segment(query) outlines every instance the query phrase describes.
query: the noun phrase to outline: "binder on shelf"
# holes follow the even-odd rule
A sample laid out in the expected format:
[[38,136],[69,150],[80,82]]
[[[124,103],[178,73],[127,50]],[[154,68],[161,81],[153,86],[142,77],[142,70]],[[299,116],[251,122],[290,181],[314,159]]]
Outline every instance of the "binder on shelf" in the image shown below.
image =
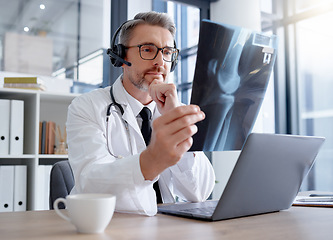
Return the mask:
[[14,168],[14,189],[13,206],[13,210],[16,211],[26,211],[27,201],[27,166],[23,165],[15,165]]
[[9,154],[12,155],[18,155],[23,154],[23,144],[24,122],[24,101],[20,100],[11,100],[10,107],[10,129],[9,136],[10,134],[9,147]]
[[35,210],[49,210],[49,202],[50,182],[50,174],[52,166],[53,165],[39,165],[38,168],[38,172],[37,191],[37,195],[36,206]]
[[35,206],[35,210],[46,210],[44,209],[45,201],[44,193],[45,189],[45,175],[44,173],[45,169],[45,165],[38,165],[37,170],[37,187],[36,185],[37,192],[37,196]]
[[4,99],[0,99],[0,145],[0,154],[3,155],[8,155],[9,153],[9,136],[10,116],[10,100]]
[[38,168],[38,174],[37,193],[38,195],[36,203],[36,210],[49,210],[49,201],[50,181],[50,174],[52,166],[53,165],[39,165]]
[[52,165],[45,165],[44,168],[45,179],[44,192],[44,209],[46,210],[50,210],[49,205],[50,186],[50,175],[52,167]]
[[14,186],[14,166],[6,166],[2,165],[4,166],[0,166],[0,212],[9,212],[13,211],[13,206]]

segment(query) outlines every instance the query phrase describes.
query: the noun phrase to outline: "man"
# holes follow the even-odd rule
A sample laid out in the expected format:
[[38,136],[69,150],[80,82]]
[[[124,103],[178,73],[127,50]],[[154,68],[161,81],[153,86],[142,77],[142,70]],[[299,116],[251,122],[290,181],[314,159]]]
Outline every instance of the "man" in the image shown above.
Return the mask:
[[[211,164],[202,152],[187,152],[192,144],[192,137],[197,131],[195,123],[204,119],[204,113],[196,106],[192,105],[186,106],[179,104],[175,85],[167,82],[168,76],[172,65],[177,59],[178,51],[175,47],[174,37],[175,31],[174,24],[166,14],[151,12],[137,14],[133,20],[128,21],[121,26],[119,40],[123,56],[115,56],[116,60],[120,58],[123,73],[110,88],[99,89],[83,95],[75,99],[70,106],[68,111],[67,130],[69,153],[69,160],[72,167],[75,179],[75,186],[71,193],[86,193],[90,192],[111,193],[117,195],[116,211],[136,213],[152,216],[156,214],[157,210],[156,197],[153,185],[157,179],[163,202],[174,202],[178,199],[189,201],[203,201],[207,199],[213,189],[215,177]],[[148,108],[152,115],[149,119],[153,120],[150,141],[141,132],[141,127],[147,126],[145,117],[141,117],[141,111],[144,107]]]

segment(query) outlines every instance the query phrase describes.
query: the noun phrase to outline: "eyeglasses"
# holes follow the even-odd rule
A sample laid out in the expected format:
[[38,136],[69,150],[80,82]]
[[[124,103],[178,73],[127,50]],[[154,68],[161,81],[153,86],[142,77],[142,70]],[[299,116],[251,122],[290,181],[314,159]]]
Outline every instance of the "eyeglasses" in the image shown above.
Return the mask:
[[161,51],[163,56],[163,60],[167,62],[172,62],[176,60],[178,56],[179,50],[176,48],[172,47],[168,47],[158,48],[156,45],[152,44],[140,44],[142,45],[132,46],[126,47],[126,49],[137,47],[139,48],[140,57],[144,60],[151,60],[155,59],[158,54],[159,51]]

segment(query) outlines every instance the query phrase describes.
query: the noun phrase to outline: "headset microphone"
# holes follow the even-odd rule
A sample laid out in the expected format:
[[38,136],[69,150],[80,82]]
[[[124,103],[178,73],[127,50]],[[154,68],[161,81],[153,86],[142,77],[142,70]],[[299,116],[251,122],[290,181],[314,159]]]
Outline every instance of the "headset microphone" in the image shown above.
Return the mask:
[[[130,66],[133,65],[129,62],[125,60],[113,52],[111,48],[110,47],[107,51],[107,53],[110,57],[111,62],[116,68],[121,63],[128,65],[126,66]],[[119,43],[118,45],[120,45]]]

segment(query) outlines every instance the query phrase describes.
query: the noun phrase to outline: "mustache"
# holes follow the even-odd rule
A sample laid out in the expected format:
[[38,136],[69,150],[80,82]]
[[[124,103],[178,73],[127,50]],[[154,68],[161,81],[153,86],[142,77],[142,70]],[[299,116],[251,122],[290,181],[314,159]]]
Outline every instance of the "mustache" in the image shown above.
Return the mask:
[[153,67],[149,69],[146,70],[145,73],[151,72],[155,72],[162,73],[164,76],[165,74],[165,69],[164,68],[159,66],[160,67]]

